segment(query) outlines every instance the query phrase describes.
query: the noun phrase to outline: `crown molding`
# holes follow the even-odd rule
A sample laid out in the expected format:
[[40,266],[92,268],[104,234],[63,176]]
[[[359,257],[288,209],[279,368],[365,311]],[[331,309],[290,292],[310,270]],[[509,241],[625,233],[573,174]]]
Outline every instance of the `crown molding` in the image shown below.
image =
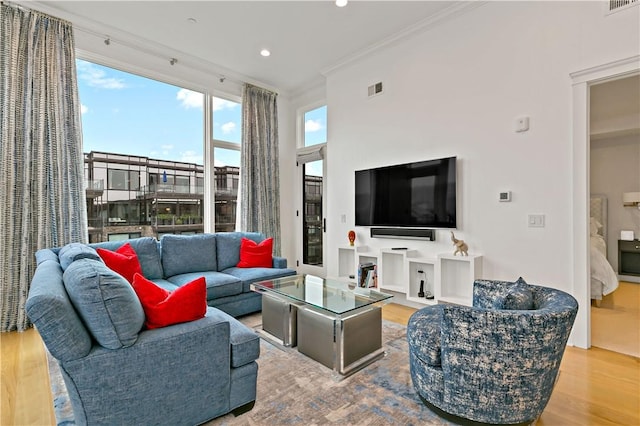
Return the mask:
[[490,2],[488,1],[465,1],[463,2],[455,2],[450,6],[425,19],[414,24],[401,31],[390,36],[360,51],[346,57],[334,64],[321,70],[320,73],[326,77],[340,69],[374,53],[401,41],[430,30],[463,14],[471,11]]
[[574,72],[569,74],[573,81],[573,85],[584,83],[588,81],[592,83],[601,80],[610,80],[612,74],[616,74],[620,77],[637,74],[640,69],[640,55],[635,55],[630,57],[595,66]]

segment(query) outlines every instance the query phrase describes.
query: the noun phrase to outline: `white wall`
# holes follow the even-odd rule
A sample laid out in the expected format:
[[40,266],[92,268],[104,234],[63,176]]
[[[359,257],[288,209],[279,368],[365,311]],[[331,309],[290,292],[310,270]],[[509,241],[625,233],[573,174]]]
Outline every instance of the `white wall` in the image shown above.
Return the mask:
[[[331,73],[327,76],[328,132],[328,275],[337,274],[337,247],[347,244],[346,233],[354,227],[353,171],[357,169],[454,155],[458,157],[459,225],[455,235],[468,241],[470,252],[484,254],[484,278],[511,279],[523,276],[527,281],[572,291],[572,149],[571,72],[637,54],[640,50],[638,10],[634,8],[605,17],[601,2],[490,2],[475,10]],[[368,228],[356,228],[359,243],[373,247],[408,246],[429,254],[452,251],[448,231],[438,231],[436,243],[368,238]],[[531,116],[531,130],[525,133],[514,133],[514,119],[522,115]],[[546,215],[546,228],[527,228],[527,215],[533,213]],[[382,95],[367,100],[367,86],[381,80],[385,89]],[[512,191],[512,203],[498,203],[498,191]],[[347,216],[347,224],[339,223],[342,214]]]
[[608,201],[608,222],[607,257],[614,269],[618,272],[618,242],[621,230],[634,230],[636,238],[640,238],[640,210],[635,207],[624,207],[622,201],[622,193],[627,192],[636,192],[640,190],[640,135],[637,134],[596,140],[591,140],[591,149],[590,188],[592,194],[602,194],[606,196]]

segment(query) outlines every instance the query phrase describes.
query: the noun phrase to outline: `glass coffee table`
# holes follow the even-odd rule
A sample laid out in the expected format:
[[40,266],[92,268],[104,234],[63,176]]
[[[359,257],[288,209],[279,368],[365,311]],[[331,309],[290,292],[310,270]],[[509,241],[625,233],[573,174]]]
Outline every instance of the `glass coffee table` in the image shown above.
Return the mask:
[[350,283],[334,279],[326,279],[310,275],[297,275],[257,282],[251,285],[251,289],[262,294],[262,335],[284,346],[297,347],[298,351],[332,369],[338,376],[346,376],[384,356],[382,345],[382,323],[381,306],[391,301],[393,296],[371,289],[355,287],[355,283]]

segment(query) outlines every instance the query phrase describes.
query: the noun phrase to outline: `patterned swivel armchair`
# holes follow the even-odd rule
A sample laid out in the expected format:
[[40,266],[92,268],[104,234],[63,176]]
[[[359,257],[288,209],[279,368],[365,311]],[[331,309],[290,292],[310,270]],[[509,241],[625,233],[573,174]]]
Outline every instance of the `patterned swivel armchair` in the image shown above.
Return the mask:
[[446,417],[453,416],[478,422],[497,424],[525,423],[535,421],[543,411],[551,395],[564,351],[578,308],[576,300],[570,295],[560,290],[527,284],[521,279],[515,282],[475,280],[473,295],[473,307],[441,304],[427,307],[415,312],[409,320],[407,335],[409,347],[411,376],[414,386],[422,400],[433,410]]

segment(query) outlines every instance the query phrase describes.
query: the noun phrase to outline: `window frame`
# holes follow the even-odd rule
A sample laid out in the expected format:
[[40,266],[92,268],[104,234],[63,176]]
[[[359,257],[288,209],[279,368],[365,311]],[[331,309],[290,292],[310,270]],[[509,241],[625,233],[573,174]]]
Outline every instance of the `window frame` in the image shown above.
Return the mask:
[[[215,191],[216,187],[215,164],[215,149],[225,149],[242,153],[242,132],[239,144],[214,138],[214,115],[213,106],[214,98],[221,99],[237,103],[242,107],[242,97],[218,92],[208,93],[207,100],[207,106],[204,113],[209,117],[208,126],[206,126],[206,134],[208,151],[205,151],[206,158],[211,158],[211,168],[205,168],[205,179],[209,184],[209,188],[211,203],[205,201],[205,215],[208,207],[209,209],[210,218],[205,225],[205,232],[216,232]],[[236,200],[236,230],[239,225],[237,215],[237,213],[241,207],[241,202],[238,191],[238,196]],[[241,121],[240,126],[242,126],[242,109],[240,119]],[[237,166],[240,170],[241,165]],[[209,229],[206,225],[209,224]]]
[[[86,51],[76,49],[76,58],[120,71],[198,92],[203,94],[203,117],[202,144],[204,177],[202,182],[203,200],[203,221],[204,227],[203,232],[208,233],[214,232],[215,226],[215,178],[214,147],[241,151],[242,141],[235,143],[213,139],[213,97],[221,98],[242,104],[241,88],[239,87],[237,95],[216,90],[211,83],[205,85],[162,73],[152,69],[133,66],[127,62]],[[240,209],[240,199],[238,199],[236,208]]]

